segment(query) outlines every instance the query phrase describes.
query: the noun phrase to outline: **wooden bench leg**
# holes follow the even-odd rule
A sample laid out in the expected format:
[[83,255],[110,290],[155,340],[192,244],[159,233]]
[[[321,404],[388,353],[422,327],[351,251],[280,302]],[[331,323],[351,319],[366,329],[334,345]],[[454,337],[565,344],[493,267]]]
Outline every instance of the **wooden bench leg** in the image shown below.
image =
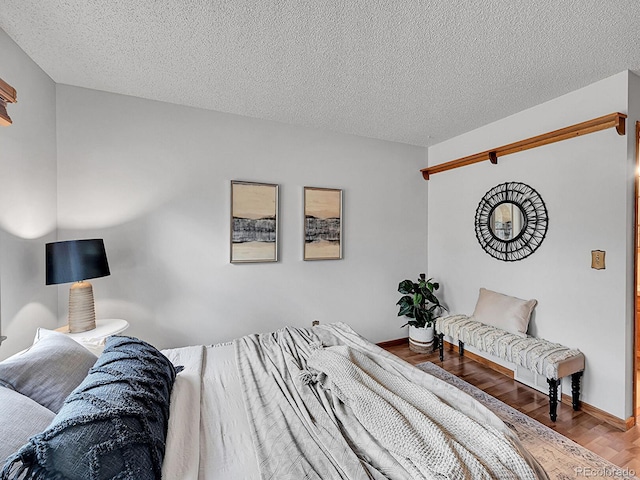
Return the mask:
[[459,341],[459,355],[461,358],[464,354],[464,342],[460,340]]
[[547,379],[549,386],[549,395],[550,417],[551,421],[555,422],[557,417],[558,392],[558,388],[559,380],[557,379]]
[[444,335],[443,333],[439,333],[438,335],[439,341],[439,356],[441,363],[444,359],[444,340],[443,342]]
[[580,402],[579,398],[580,390],[580,381],[584,371],[580,371],[575,373],[571,375],[572,383],[572,402],[573,410],[576,411],[580,409]]

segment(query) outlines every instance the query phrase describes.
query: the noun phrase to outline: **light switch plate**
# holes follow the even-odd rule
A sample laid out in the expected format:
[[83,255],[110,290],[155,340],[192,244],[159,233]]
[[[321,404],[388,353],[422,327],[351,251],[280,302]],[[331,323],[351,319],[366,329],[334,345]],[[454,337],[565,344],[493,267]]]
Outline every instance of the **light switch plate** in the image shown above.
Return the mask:
[[606,252],[601,250],[594,250],[590,252],[592,256],[592,261],[591,268],[596,269],[605,269],[605,256]]

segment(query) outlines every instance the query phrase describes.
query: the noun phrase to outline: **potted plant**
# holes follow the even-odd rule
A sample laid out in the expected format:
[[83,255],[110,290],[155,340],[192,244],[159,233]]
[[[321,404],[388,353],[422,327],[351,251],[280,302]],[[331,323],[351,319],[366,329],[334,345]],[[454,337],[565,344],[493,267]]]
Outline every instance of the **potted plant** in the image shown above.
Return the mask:
[[433,278],[426,279],[426,275],[421,273],[417,282],[405,280],[399,283],[398,290],[403,295],[397,303],[400,308],[397,316],[405,316],[410,319],[402,327],[409,325],[409,344],[411,350],[420,353],[426,353],[433,342],[435,321],[446,308],[433,293],[439,289],[439,283],[432,282]]

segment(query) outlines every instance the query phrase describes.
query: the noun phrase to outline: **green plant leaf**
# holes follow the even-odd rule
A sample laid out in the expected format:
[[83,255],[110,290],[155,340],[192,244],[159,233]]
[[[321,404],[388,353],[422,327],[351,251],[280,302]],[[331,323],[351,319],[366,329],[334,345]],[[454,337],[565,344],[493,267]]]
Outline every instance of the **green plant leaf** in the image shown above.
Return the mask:
[[428,290],[424,292],[424,296],[428,302],[432,303],[433,304],[438,305],[440,304],[439,300],[435,295],[435,294]]
[[441,286],[436,282],[432,282],[433,278],[426,279],[426,274],[420,273],[417,283],[407,280],[403,280],[398,286],[398,291],[405,295],[396,303],[399,307],[398,316],[405,316],[410,319],[403,326],[410,325],[419,328],[432,325],[437,317],[445,310],[447,310],[446,306],[442,305],[434,293]]
[[401,297],[396,304],[397,305],[413,305],[413,299],[411,296],[407,295]]
[[416,321],[414,326],[418,327],[422,327],[426,324],[427,320],[426,314],[425,310],[420,309],[415,312],[415,315]]
[[413,298],[413,305],[416,306],[422,306],[424,299],[422,293],[416,293]]
[[404,296],[396,303],[400,306],[398,316],[407,316],[412,317],[414,308],[412,298],[409,296]]
[[412,281],[408,280],[403,280],[403,281],[399,283],[398,290],[400,293],[405,294],[409,294],[414,293],[414,285]]

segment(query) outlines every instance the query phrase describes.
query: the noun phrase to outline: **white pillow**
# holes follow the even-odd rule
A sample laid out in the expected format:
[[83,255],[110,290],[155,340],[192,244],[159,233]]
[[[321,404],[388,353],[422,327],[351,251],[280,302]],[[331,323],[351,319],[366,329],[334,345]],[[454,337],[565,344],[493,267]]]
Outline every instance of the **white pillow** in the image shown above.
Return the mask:
[[473,315],[476,320],[484,324],[496,327],[506,331],[524,337],[528,336],[526,334],[531,314],[537,303],[536,299],[526,300],[506,295],[483,288],[480,288],[478,300]]
[[[104,349],[107,337],[94,338],[89,335],[94,331],[90,330],[85,333],[89,336],[78,337],[75,333],[74,337],[70,337],[87,349],[97,357],[99,357]],[[47,336],[56,335],[68,335],[54,330],[51,330],[41,327],[36,330],[36,334],[34,338],[34,344]]]

